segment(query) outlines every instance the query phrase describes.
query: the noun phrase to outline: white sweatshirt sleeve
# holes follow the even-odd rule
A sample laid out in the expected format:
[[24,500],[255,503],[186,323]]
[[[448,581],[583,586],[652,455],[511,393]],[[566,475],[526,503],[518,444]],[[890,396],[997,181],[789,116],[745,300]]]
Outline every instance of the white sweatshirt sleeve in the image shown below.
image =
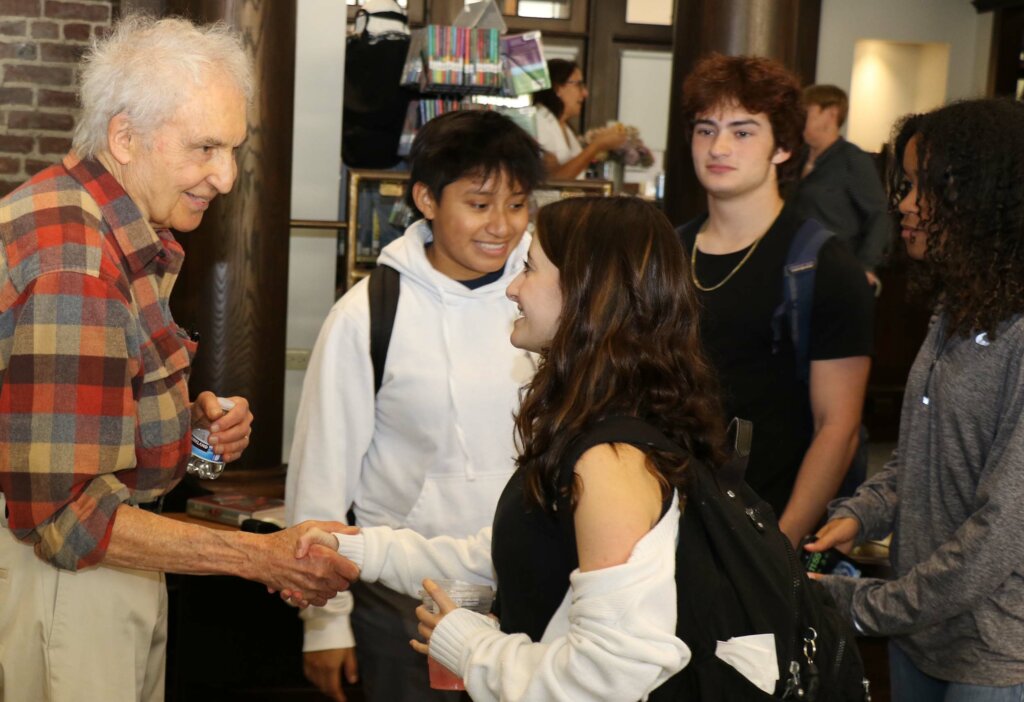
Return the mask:
[[486,617],[461,608],[444,617],[431,638],[429,655],[462,676],[474,701],[599,702],[633,702],[644,697],[687,664],[691,654],[687,646],[675,636],[676,618],[675,552],[680,510],[674,505],[656,527],[638,542],[626,563],[603,570],[571,573],[569,595],[551,622],[567,616],[567,634],[533,643],[525,634],[508,635],[494,629]]
[[[286,482],[286,517],[289,525],[310,519],[344,521],[357,489],[362,462],[374,433],[375,397],[371,364],[368,352],[368,303],[346,296],[331,311],[324,323],[313,351],[305,378],[297,417]],[[353,607],[352,594],[345,592],[338,595],[323,608],[311,607],[301,613],[305,626],[304,651],[352,647],[355,643],[348,617]],[[350,295],[366,297],[365,285],[350,290]]]
[[428,539],[409,529],[394,530],[388,527],[363,528],[358,535],[335,534],[339,541],[339,552],[361,567],[360,579],[366,582],[379,582],[391,589],[417,598],[424,578],[447,578],[494,586],[495,580],[491,558],[491,527],[485,527],[476,535],[462,539],[444,536]]

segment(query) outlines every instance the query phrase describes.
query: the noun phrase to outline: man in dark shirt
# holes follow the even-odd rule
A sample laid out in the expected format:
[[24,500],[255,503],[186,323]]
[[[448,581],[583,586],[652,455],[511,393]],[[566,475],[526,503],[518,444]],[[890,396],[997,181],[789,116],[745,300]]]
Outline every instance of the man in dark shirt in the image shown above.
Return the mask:
[[783,271],[790,244],[804,218],[783,203],[778,182],[792,176],[796,165],[790,157],[800,148],[804,114],[797,78],[778,63],[764,58],[712,56],[700,62],[684,84],[684,101],[696,174],[708,194],[708,212],[680,229],[684,245],[691,254],[691,276],[703,304],[701,335],[711,360],[719,374],[726,412],[754,421],[754,438],[746,479],[778,512],[781,528],[794,543],[814,529],[841,482],[855,450],[870,360],[872,295],[859,265],[844,243],[834,236],[820,248],[811,317],[809,382],[800,379],[795,350],[787,334],[776,343],[772,315],[783,299]]
[[886,196],[878,173],[870,155],[842,137],[839,130],[845,122],[848,111],[848,99],[845,92],[833,85],[811,85],[802,92],[807,115],[803,136],[809,150],[793,195],[794,204],[802,217],[815,219],[848,243],[862,265],[871,284],[876,287],[879,283],[874,270],[881,263],[892,238],[892,225],[888,213]]

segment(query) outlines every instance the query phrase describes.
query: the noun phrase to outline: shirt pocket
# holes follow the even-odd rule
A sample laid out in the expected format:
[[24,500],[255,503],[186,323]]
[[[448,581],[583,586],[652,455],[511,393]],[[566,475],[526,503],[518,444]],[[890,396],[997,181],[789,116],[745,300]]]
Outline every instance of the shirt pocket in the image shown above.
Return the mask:
[[139,441],[143,447],[154,448],[180,442],[183,435],[188,432],[190,424],[190,407],[187,384],[194,344],[186,339],[177,327],[172,325],[156,332],[141,346],[140,353],[142,365],[140,382],[137,393],[137,424]]

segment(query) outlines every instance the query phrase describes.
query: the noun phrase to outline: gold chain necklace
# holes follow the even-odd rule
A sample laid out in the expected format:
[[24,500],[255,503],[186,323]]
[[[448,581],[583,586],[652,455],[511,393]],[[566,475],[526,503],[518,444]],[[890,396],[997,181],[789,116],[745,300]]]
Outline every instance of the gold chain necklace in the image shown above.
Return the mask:
[[701,284],[696,273],[697,247],[697,239],[706,227],[706,223],[695,237],[694,243],[691,254],[691,279],[695,287],[704,292],[709,292],[717,290],[727,283],[744,265],[752,255],[765,235],[763,234],[758,237],[753,243],[745,255],[733,269],[721,281],[714,285],[707,287]]

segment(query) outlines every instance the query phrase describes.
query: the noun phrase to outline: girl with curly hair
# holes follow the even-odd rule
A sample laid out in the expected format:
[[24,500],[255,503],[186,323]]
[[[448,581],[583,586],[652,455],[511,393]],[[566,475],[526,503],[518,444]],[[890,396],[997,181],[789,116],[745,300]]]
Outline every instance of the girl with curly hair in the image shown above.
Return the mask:
[[848,549],[856,543],[892,534],[893,580],[826,577],[825,582],[863,634],[889,636],[893,698],[902,701],[1021,700],[1024,694],[1024,511],[1019,507],[1024,497],[1024,105],[1008,101],[979,100],[956,103],[924,115],[910,116],[897,127],[894,148],[896,158],[890,180],[908,254],[918,265],[917,287],[931,295],[937,308],[928,335],[910,372],[906,387],[897,449],[884,469],[861,487],[853,497],[833,504],[828,522],[808,550]]
[[578,198],[542,207],[524,271],[509,285],[508,296],[521,310],[511,335],[513,345],[540,353],[539,369],[526,391],[516,423],[521,452],[515,472],[499,501],[493,526],[470,539],[424,538],[412,532],[370,527],[357,534],[315,535],[358,562],[362,577],[414,594],[424,578],[441,576],[497,585],[500,621],[455,606],[430,579],[422,585],[441,607],[437,616],[419,607],[420,632],[429,642],[412,644],[459,675],[474,700],[640,700],[687,664],[691,651],[676,635],[675,553],[682,495],[691,456],[715,466],[721,462],[723,431],[711,372],[700,348],[697,305],[681,244],[668,220],[652,205],[630,198]]

